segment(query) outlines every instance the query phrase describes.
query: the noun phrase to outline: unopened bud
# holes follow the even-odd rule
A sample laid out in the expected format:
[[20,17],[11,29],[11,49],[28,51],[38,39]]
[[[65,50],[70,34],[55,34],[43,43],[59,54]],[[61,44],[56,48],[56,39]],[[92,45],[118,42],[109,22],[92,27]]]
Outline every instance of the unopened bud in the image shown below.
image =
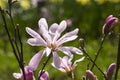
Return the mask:
[[103,27],[103,34],[107,35],[110,31],[111,33],[111,31],[114,27],[114,25],[118,22],[118,18],[117,17],[113,17],[113,15],[111,15],[107,17],[105,21],[105,23]]
[[114,64],[113,62],[109,67],[107,71],[106,76],[108,80],[112,80],[112,76],[114,72],[114,70],[116,66],[115,62]]
[[86,75],[89,80],[96,80],[96,78],[94,74],[92,74],[94,73],[89,70],[86,70]]
[[85,45],[85,40],[82,38],[79,39],[80,44],[80,48],[84,49]]
[[40,80],[50,80],[49,75],[47,71],[43,71],[41,76],[41,70],[38,75],[39,77],[40,75]]
[[72,20],[71,19],[67,19],[66,22],[68,27],[72,26]]

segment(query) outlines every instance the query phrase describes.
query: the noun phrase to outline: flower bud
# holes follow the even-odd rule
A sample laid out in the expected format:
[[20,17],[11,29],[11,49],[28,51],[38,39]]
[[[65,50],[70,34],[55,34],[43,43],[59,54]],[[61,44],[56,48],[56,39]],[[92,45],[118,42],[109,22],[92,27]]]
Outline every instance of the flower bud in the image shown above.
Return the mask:
[[80,48],[82,48],[82,50],[85,46],[85,40],[82,38],[79,39],[80,44]]
[[38,75],[39,77],[40,75],[40,79],[41,80],[50,80],[49,75],[47,71],[43,71],[41,77],[40,74],[41,74],[41,70]]
[[[34,78],[34,74],[33,71],[28,67],[30,66],[25,66],[24,71],[25,69],[25,74],[26,80],[32,80]],[[17,79],[23,80],[24,78],[24,76],[21,70],[21,73],[13,73],[13,76]]]
[[115,68],[116,66],[115,62],[114,64],[113,62],[109,67],[107,71],[106,76],[108,80],[112,80],[112,76]]
[[94,73],[89,70],[86,70],[86,74],[88,79],[91,80],[96,80],[96,78],[94,74],[92,74]]
[[111,15],[107,17],[105,21],[105,23],[103,27],[103,34],[107,35],[110,31],[111,33],[111,31],[114,27],[114,23],[115,25],[118,21],[118,18],[114,17],[112,16],[114,15]]
[[71,19],[67,19],[66,22],[68,27],[72,26],[72,20]]

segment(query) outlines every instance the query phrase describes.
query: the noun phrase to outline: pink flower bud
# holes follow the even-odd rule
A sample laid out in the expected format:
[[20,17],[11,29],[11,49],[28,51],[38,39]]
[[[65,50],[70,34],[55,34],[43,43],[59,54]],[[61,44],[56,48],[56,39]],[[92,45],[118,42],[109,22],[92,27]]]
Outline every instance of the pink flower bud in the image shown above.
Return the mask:
[[[26,80],[32,80],[34,76],[33,72],[34,71],[30,70],[29,66],[25,66],[24,71],[25,69],[25,74]],[[17,79],[21,79],[22,80],[24,78],[23,75],[22,71],[19,73],[13,73],[13,76]]]
[[114,64],[113,62],[109,67],[107,71],[106,76],[108,79],[108,80],[112,80],[112,76],[115,68],[116,66],[115,62]]
[[96,78],[94,74],[92,74],[94,73],[89,70],[86,70],[86,74],[88,79],[91,80],[96,80]]
[[72,26],[72,20],[71,19],[67,19],[66,22],[68,27]]
[[114,27],[114,23],[115,25],[118,21],[118,18],[114,17],[113,16],[113,15],[111,15],[107,17],[105,21],[105,23],[103,27],[103,34],[107,35]]
[[41,76],[39,75],[41,74],[41,70],[38,75],[39,76],[40,76],[40,79],[41,80],[50,80],[49,75],[47,71],[43,71],[42,75]]

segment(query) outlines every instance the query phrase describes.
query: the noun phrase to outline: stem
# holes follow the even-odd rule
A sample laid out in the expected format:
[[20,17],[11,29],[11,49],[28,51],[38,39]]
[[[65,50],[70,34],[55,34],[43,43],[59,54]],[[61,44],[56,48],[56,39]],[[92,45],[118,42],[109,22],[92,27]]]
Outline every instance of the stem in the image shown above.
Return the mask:
[[71,75],[72,80],[74,80],[74,74],[72,70]]
[[104,73],[98,66],[92,59],[88,54],[85,49],[82,49],[83,53],[85,53],[85,54],[93,64],[95,67],[96,65],[96,67],[103,75],[105,79],[106,80],[108,80],[105,74]]
[[[100,52],[102,49],[104,41],[105,41],[106,35],[104,35],[101,41],[100,47],[99,48],[97,52],[94,60],[93,59],[94,63],[95,63],[100,53]],[[94,70],[93,69],[95,65],[96,64],[93,64],[90,70]]]
[[18,62],[19,64],[20,62],[20,61],[15,49],[13,42],[8,29],[6,21],[4,14],[4,10],[0,9],[2,10],[0,10],[3,21],[5,30],[7,34],[11,45],[15,56]]
[[[9,13],[7,10],[7,12],[9,16],[14,30],[15,44],[16,50],[19,56],[19,61],[20,59],[19,65],[22,70],[23,74],[24,80],[26,80],[26,77],[24,68],[24,64],[23,60],[24,62],[23,57],[23,50],[22,43],[19,31],[18,26],[17,24],[16,27],[12,16],[12,9],[11,11],[12,7],[12,3],[13,5],[12,0],[8,2],[9,6]],[[17,41],[17,35],[20,43],[20,51],[19,49]]]
[[[116,70],[114,80],[117,80],[119,68],[120,68],[120,36],[119,34],[119,38],[118,49],[117,57],[116,66]],[[119,29],[119,31],[120,31],[120,30]]]
[[44,68],[45,68],[52,55],[52,52],[51,52],[46,61],[45,62],[44,64],[43,62],[43,66],[41,70],[40,74],[38,78],[38,80],[40,80],[40,78],[44,72]]

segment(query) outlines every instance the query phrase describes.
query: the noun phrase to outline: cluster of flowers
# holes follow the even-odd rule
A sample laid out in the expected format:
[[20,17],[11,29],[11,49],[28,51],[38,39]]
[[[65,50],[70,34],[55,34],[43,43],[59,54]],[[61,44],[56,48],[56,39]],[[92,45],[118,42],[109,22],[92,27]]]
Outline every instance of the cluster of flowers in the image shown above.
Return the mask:
[[[76,63],[81,61],[85,58],[83,57],[77,60],[73,63],[71,61],[73,58],[73,54],[71,53],[75,53],[79,55],[80,55],[84,54],[77,48],[72,46],[62,46],[63,43],[74,40],[78,37],[77,34],[79,30],[77,29],[74,30],[65,34],[61,37],[60,37],[62,32],[67,28],[67,24],[66,21],[63,20],[59,25],[56,23],[52,24],[48,30],[48,25],[46,20],[45,18],[41,18],[38,23],[39,25],[39,30],[40,31],[36,32],[30,28],[28,27],[26,27],[26,31],[28,34],[32,36],[32,38],[28,39],[27,42],[29,44],[32,46],[44,46],[45,48],[34,55],[27,66],[25,68],[26,79],[29,80],[34,77],[33,70],[34,72],[37,68],[44,54],[46,54],[47,57],[51,55],[53,56],[53,59],[52,66],[59,70],[63,72],[70,73],[74,69],[77,64]],[[40,80],[49,80],[49,76],[47,72],[45,70],[44,73],[41,75]],[[20,73],[13,73],[13,76],[18,79],[23,79],[23,75],[22,72]],[[63,53],[68,56],[65,56],[63,58],[58,55],[58,51],[64,52]],[[40,77],[40,74],[39,75]]]
[[[63,46],[62,44],[76,39],[78,37],[77,35],[79,30],[77,29],[74,30],[65,34],[61,37],[60,37],[62,32],[67,28],[67,23],[64,19],[60,24],[55,23],[50,26],[50,28],[48,28],[48,26],[47,22],[45,18],[41,18],[38,23],[39,27],[39,28],[38,32],[36,32],[30,28],[28,27],[26,27],[26,32],[33,38],[28,39],[27,42],[29,45],[34,46],[44,46],[44,49],[39,51],[39,52],[34,55],[27,66],[25,66],[25,74],[26,80],[35,80],[34,73],[35,70],[37,69],[40,62],[44,54],[45,56],[45,53],[47,57],[51,56],[52,54],[53,58],[53,62],[51,63],[53,67],[59,70],[68,74],[71,74],[73,70],[74,70],[77,65],[77,62],[82,62],[80,61],[84,60],[84,57],[81,57],[73,63],[72,62],[73,57],[74,57],[72,53],[76,53],[78,55],[83,55],[83,54],[81,50],[75,47],[71,46]],[[103,28],[103,34],[107,35],[113,28],[114,24],[119,20],[111,15],[109,16],[108,16],[105,22],[105,24]],[[48,72],[44,70],[40,70],[38,74],[38,78],[41,80],[50,80]],[[106,75],[109,80],[111,80],[111,77],[116,64],[111,64],[107,71]],[[86,70],[87,77],[91,80],[96,80],[96,78],[94,74],[89,70]],[[13,75],[16,79],[20,79],[23,80],[23,74],[21,70],[21,73],[13,73]],[[66,55],[62,57],[58,55],[58,51],[60,51]]]

